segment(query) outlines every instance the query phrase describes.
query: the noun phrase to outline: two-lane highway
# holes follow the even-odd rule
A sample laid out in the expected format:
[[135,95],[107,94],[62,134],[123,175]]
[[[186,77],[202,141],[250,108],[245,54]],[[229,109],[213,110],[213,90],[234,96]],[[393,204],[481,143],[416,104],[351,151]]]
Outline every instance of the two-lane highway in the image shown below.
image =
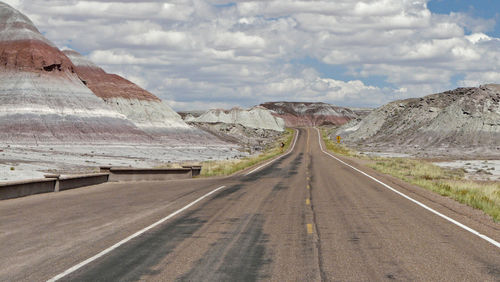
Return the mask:
[[[0,202],[0,281],[40,281],[55,277],[63,281],[169,281],[174,280],[197,281],[251,281],[255,280],[296,281],[346,280],[357,281],[387,280],[456,281],[500,281],[500,248],[400,195],[323,152],[317,130],[300,128],[294,151],[248,175],[242,174],[228,178],[200,179],[156,183],[106,184],[88,188],[10,200]],[[497,224],[485,226],[474,226],[496,243],[500,238],[500,231]],[[425,203],[454,218],[455,213],[429,200]]]

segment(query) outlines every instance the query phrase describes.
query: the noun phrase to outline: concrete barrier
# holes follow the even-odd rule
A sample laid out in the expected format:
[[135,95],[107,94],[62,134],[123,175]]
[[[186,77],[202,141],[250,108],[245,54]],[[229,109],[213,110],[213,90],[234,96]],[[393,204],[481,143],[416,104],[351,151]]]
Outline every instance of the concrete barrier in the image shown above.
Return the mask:
[[192,171],[192,177],[199,176],[201,173],[202,166],[183,166],[183,168],[190,168]]
[[137,168],[126,168],[102,167],[101,172],[109,171],[109,182],[134,181],[161,181],[177,179],[187,179],[193,177],[193,168],[179,168],[159,169]]
[[42,193],[53,192],[56,186],[57,178],[48,178],[44,179],[38,179],[23,181],[12,181],[0,183],[0,200],[15,198],[20,197]]
[[47,174],[45,179],[38,179],[22,181],[12,181],[0,183],[0,200],[15,198],[42,193],[55,192],[105,183],[109,181],[113,182],[124,181],[161,181],[179,179],[187,179],[199,175],[201,171],[201,166],[186,166],[182,168],[164,169],[132,168],[115,168],[109,167],[101,167],[101,173],[84,175],[64,176],[62,177],[58,174]]
[[45,179],[37,179],[22,181],[13,181],[0,183],[0,200],[15,198],[31,195],[42,193],[55,192],[104,183],[108,181],[109,174],[105,173],[99,173],[96,174],[68,176],[62,177],[58,174],[47,174]]
[[81,175],[60,177],[58,183],[59,181],[59,189],[54,191],[61,191],[88,186],[100,184],[108,182],[109,177],[109,173],[98,173],[96,174]]

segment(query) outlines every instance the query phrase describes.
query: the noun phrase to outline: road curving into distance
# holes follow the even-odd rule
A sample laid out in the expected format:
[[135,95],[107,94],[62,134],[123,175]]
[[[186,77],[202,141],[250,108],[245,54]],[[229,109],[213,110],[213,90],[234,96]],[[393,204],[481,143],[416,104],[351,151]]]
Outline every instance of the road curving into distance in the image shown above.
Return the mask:
[[242,173],[228,178],[195,179],[164,182],[110,183],[85,188],[0,201],[0,264],[0,281],[40,281],[52,279],[62,281],[134,281],[138,280],[165,281],[245,281],[262,280],[285,281],[375,280],[466,281],[500,281],[500,249],[491,242],[439,215],[443,215],[496,242],[500,240],[499,224],[483,224],[461,212],[441,204],[439,197],[400,183],[382,175],[376,175],[378,182],[354,169],[366,169],[341,158],[337,160],[322,151],[318,132],[312,128],[299,129],[295,146],[291,152],[249,174]]

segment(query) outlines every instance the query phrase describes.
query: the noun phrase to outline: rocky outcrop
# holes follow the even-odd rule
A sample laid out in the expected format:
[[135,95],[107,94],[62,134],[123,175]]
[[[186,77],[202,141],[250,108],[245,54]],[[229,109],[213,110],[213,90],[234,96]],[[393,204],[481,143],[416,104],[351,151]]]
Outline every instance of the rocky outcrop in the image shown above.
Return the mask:
[[239,144],[242,149],[247,151],[251,154],[256,152],[263,151],[270,146],[275,145],[278,138],[282,136],[282,132],[268,129],[246,127],[240,124],[216,123],[212,123],[192,122],[193,125],[230,143]]
[[342,125],[353,119],[358,118],[367,112],[364,110],[354,111],[348,108],[339,107],[324,103],[319,102],[317,103],[295,102],[270,102],[259,105],[275,112],[275,115],[285,120],[286,126],[292,127],[301,126],[341,125]]
[[75,68],[71,61],[58,49],[42,35],[28,18],[8,5],[0,2],[0,141],[9,143],[58,142],[76,141],[97,143],[102,142],[149,142],[150,138],[135,126],[123,115],[111,109],[85,86],[74,72]]
[[443,154],[464,154],[468,153],[483,154],[500,154],[500,85],[486,85],[478,88],[460,88],[450,91],[418,98],[396,101],[383,106],[375,110],[359,122],[352,122],[341,127],[335,134],[343,136],[347,142],[364,146],[374,146],[399,150],[403,148],[415,151],[434,151]]
[[198,117],[194,119],[190,118],[192,122],[211,123],[239,124],[251,128],[275,130],[281,132],[285,130],[285,122],[281,118],[273,116],[273,112],[263,107],[257,106],[247,110],[239,108],[234,108],[228,111],[219,109],[214,110],[210,110]]

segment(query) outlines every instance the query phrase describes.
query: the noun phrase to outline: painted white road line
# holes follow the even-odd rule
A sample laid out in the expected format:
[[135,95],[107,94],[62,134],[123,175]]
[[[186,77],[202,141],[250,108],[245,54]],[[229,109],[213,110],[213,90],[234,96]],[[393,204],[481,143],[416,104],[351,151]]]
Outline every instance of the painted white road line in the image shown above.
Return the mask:
[[294,141],[291,149],[286,153],[264,164],[254,169],[246,174],[244,175],[247,176],[259,170],[276,161],[291,153],[294,149],[296,142],[298,138],[299,130],[296,130],[295,136],[294,137]]
[[376,182],[382,185],[386,188],[392,191],[405,198],[427,210],[452,223],[477,236],[487,241],[500,249],[500,243],[489,237],[447,216],[442,214],[437,211],[418,201],[404,194],[392,187],[386,184],[372,176],[350,165],[324,150],[322,145],[320,132],[318,128],[314,128],[318,131],[318,139],[320,147],[323,153],[328,155],[343,164],[364,175]]
[[117,243],[95,255],[79,263],[59,274],[48,280],[48,282],[56,281],[79,269],[88,264],[109,253],[122,245],[152,229],[186,210],[207,197],[215,193],[220,190],[225,188],[225,186],[221,186],[200,197],[182,208],[172,213],[149,226],[131,235]]

